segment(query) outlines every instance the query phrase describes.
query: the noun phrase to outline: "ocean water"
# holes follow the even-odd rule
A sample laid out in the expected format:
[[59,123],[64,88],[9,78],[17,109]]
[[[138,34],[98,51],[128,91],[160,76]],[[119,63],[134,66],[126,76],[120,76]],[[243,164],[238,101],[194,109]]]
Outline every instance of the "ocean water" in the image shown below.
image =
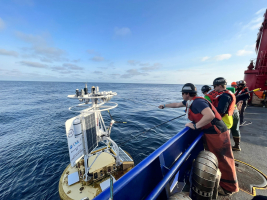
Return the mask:
[[[77,100],[67,98],[67,95],[74,94],[77,88],[81,89],[84,88],[84,83],[43,82],[22,82],[0,81],[0,195],[0,199],[25,199],[29,200],[44,199],[59,199],[58,188],[58,184],[61,174],[69,163],[69,157],[67,141],[65,129],[65,121],[77,115],[77,113],[70,112],[68,108],[79,103]],[[118,143],[126,140],[129,142],[123,146],[123,149],[130,153],[137,165],[140,162],[156,149],[181,130],[187,121],[185,117],[174,120],[144,134],[136,138],[133,136],[184,113],[184,109],[180,108],[176,109],[158,109],[157,105],[182,101],[181,90],[182,85],[152,84],[96,83],[88,83],[88,89],[92,86],[99,86],[100,91],[114,91],[118,93],[111,101],[118,103],[118,107],[110,111],[114,119],[118,121],[126,121],[128,124],[114,124],[111,134],[111,138]],[[110,119],[107,112],[102,113],[107,126]],[[197,86],[199,91],[200,86]]]

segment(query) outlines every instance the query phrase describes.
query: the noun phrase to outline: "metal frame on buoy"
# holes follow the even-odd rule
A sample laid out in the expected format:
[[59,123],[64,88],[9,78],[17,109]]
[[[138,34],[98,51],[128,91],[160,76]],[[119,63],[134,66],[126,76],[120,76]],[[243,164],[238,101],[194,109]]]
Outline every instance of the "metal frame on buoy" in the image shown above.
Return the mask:
[[[111,155],[115,158],[116,166],[118,166],[122,164],[120,156],[120,150],[117,144],[110,138],[111,132],[112,127],[114,123],[118,123],[111,116],[111,119],[109,127],[106,127],[101,113],[103,111],[108,111],[117,107],[119,104],[110,101],[112,97],[117,95],[117,92],[107,91],[100,92],[98,87],[91,87],[91,93],[88,93],[87,83],[85,84],[85,88],[80,91],[76,88],[76,94],[72,95],[68,95],[68,98],[74,99],[78,99],[81,103],[75,106],[69,108],[70,111],[79,112],[80,114],[73,118],[66,121],[66,132],[68,139],[69,150],[70,156],[70,161],[73,168],[80,159],[84,158],[84,164],[85,172],[83,176],[83,181],[89,181],[93,177],[89,175],[89,170],[96,160],[101,153],[105,152]],[[95,150],[99,142],[103,142],[106,146],[103,150],[99,151]],[[94,160],[88,167],[88,159],[94,155]],[[76,108],[81,110],[75,110]],[[114,154],[110,153],[114,151]],[[112,144],[112,147],[109,145]]]

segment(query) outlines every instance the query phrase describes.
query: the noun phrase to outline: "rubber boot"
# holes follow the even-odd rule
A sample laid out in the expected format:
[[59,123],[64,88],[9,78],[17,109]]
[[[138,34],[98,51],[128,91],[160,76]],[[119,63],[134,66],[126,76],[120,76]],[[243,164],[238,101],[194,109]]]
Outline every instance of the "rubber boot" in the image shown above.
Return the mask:
[[232,146],[232,150],[235,151],[241,151],[240,144],[240,138],[234,137],[233,137],[235,144],[236,145]]

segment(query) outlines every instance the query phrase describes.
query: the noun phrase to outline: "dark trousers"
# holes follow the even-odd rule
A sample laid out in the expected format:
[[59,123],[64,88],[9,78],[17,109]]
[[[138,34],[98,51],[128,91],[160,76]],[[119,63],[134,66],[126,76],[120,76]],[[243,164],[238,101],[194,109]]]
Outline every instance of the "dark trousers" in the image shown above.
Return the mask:
[[240,111],[240,123],[241,125],[244,121],[244,113],[247,106],[247,103],[244,102],[242,105],[242,107]]
[[233,115],[233,125],[230,129],[233,137],[238,138],[240,138],[241,137],[239,127],[240,123],[240,119],[238,110],[236,109],[235,108]]

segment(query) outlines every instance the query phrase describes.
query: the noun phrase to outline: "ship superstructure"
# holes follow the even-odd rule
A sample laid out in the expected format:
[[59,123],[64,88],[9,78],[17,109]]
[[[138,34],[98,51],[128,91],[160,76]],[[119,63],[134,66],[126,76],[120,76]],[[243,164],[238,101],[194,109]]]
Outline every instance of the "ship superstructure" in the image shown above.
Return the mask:
[[267,9],[265,13],[263,16],[263,21],[258,33],[256,41],[256,45],[255,50],[257,54],[257,57],[255,62],[255,66],[254,67],[254,62],[253,59],[245,72],[244,79],[247,83],[247,87],[251,90],[255,88],[261,88],[261,90],[267,90]]

